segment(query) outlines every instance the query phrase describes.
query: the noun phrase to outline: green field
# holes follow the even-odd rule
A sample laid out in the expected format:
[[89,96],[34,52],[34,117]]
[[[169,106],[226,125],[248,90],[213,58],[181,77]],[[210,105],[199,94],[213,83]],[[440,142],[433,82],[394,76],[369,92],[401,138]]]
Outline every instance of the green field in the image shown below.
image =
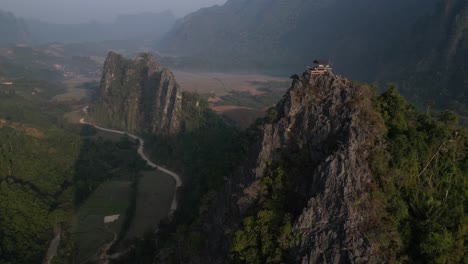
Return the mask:
[[174,195],[175,181],[170,176],[159,171],[148,171],[141,173],[144,175],[139,179],[138,192],[136,203],[136,209],[134,217],[130,227],[125,237],[127,239],[132,239],[136,237],[143,237],[144,233],[150,231],[154,231],[160,221],[168,215],[173,196]]
[[[131,182],[127,181],[119,181],[115,180],[104,183],[100,185],[79,209],[72,224],[72,237],[77,249],[74,253],[76,257],[76,263],[82,263],[94,256],[98,249],[105,243],[112,241],[114,234],[119,234],[125,216],[126,210],[129,205],[129,196],[131,192]],[[120,218],[116,222],[109,224],[104,224],[103,220],[104,216],[120,214]]]

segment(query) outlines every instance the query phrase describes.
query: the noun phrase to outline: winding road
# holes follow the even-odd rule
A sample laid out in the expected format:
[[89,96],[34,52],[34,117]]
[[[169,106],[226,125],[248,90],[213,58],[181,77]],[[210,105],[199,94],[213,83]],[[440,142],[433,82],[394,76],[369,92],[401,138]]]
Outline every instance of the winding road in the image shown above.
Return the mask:
[[[171,176],[175,180],[176,184],[173,198],[170,209],[170,215],[177,210],[178,205],[177,200],[177,190],[181,187],[183,183],[179,175],[169,170],[155,164],[148,158],[144,152],[144,145],[145,143],[143,139],[135,135],[122,131],[115,130],[102,127],[89,123],[85,122],[85,116],[78,121],[82,124],[90,125],[94,127],[99,130],[117,134],[126,135],[131,138],[139,141],[138,153],[141,158],[146,161],[148,165],[162,172]],[[82,111],[87,115],[88,113],[88,105]]]
[[[155,164],[148,158],[144,152],[144,140],[138,136],[122,131],[115,130],[102,127],[89,123],[85,121],[85,116],[78,121],[82,124],[90,125],[96,128],[96,129],[108,132],[127,136],[139,142],[139,146],[137,151],[139,155],[142,159],[146,161],[149,166],[158,170],[170,176],[175,180],[176,184],[172,201],[170,209],[169,216],[173,214],[177,209],[178,205],[177,200],[177,190],[181,187],[183,183],[179,175],[169,170]],[[61,234],[60,229],[56,233],[54,238],[51,242],[47,253],[45,258],[43,262],[45,264],[50,264],[52,259],[56,256],[58,248],[60,243]],[[118,253],[114,255],[110,256],[107,255],[107,252],[115,242],[117,237],[114,233],[114,238],[111,242],[107,243],[101,247],[100,253],[98,253],[98,259],[105,260],[111,259],[120,255],[124,253]],[[81,110],[87,115],[88,113],[88,105]]]
[[[85,116],[78,121],[82,124],[90,125],[94,127],[99,130],[122,135],[125,135],[133,139],[138,141],[139,145],[137,152],[142,159],[146,161],[149,166],[158,170],[170,176],[175,180],[176,184],[173,197],[170,208],[169,215],[170,216],[176,211],[178,206],[177,199],[177,190],[181,187],[183,183],[179,175],[169,170],[155,164],[148,158],[144,152],[144,145],[145,143],[143,139],[135,135],[122,131],[106,128],[89,123],[85,121]],[[108,252],[115,242],[117,238],[117,234],[114,234],[114,238],[111,242],[104,244],[98,252],[97,259],[105,261],[102,263],[108,263],[110,259],[114,258],[126,253],[127,251],[119,253],[109,256],[107,252]],[[81,110],[88,116],[88,105]]]

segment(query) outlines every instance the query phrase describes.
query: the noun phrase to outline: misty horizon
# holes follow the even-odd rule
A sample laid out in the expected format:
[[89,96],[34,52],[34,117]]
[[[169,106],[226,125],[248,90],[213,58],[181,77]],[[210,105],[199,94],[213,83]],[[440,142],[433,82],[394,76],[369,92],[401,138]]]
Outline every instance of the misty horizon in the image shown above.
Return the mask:
[[35,0],[14,1],[0,0],[0,10],[13,13],[17,17],[32,20],[39,20],[50,23],[65,24],[83,24],[92,22],[107,23],[115,21],[119,15],[134,15],[152,13],[160,13],[170,11],[178,18],[182,17],[201,8],[224,4],[227,0],[137,0],[130,2],[122,0],[102,0],[98,1],[86,0],[73,0],[69,1],[51,0],[33,1]]

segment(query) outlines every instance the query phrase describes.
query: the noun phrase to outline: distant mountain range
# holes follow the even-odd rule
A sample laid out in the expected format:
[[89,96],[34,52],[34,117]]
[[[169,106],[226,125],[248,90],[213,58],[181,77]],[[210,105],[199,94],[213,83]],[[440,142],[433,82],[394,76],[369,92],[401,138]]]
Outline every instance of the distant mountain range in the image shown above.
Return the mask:
[[84,24],[55,24],[34,20],[27,20],[26,22],[31,32],[31,40],[36,43],[57,42],[67,43],[78,42],[93,42],[111,40],[140,39],[149,37],[153,40],[159,38],[172,27],[176,19],[173,13],[169,11],[158,13],[144,13],[133,15],[119,15],[113,23],[106,23],[92,22]]
[[[385,83],[397,82],[402,93],[414,102],[422,105],[431,100],[436,101],[436,107],[454,109],[468,117],[468,103],[466,93],[468,86],[468,37],[468,0],[384,0],[380,1],[364,0],[229,0],[223,5],[201,9],[177,21],[171,12],[119,16],[114,23],[105,24],[95,23],[76,25],[62,25],[17,19],[10,13],[0,12],[0,31],[4,37],[0,38],[0,46],[22,43],[72,42],[76,43],[83,42],[92,43],[107,40],[126,40],[118,45],[136,51],[135,43],[144,44],[157,40],[157,50],[161,54],[160,63],[173,67],[221,71],[225,70],[262,71],[284,74],[300,71],[318,57],[331,60],[336,72],[360,81]],[[103,55],[106,51],[113,45],[104,45]],[[78,50],[90,48],[78,46]]]
[[355,78],[360,78],[375,75],[386,58],[387,48],[401,43],[400,36],[408,31],[418,18],[429,12],[435,0],[407,0],[383,1],[361,0],[352,1],[342,0],[293,0],[289,1],[277,0],[229,0],[225,5],[202,9],[180,20],[157,46],[162,53],[196,58],[217,67],[236,69],[244,67],[301,70],[316,58],[324,58],[332,60],[337,68]]
[[0,40],[0,46],[7,46],[17,44],[42,44],[54,42],[69,43],[98,42],[113,40],[136,40],[141,41],[147,39],[151,41],[155,41],[168,31],[173,25],[176,19],[172,12],[168,11],[157,13],[144,13],[132,15],[119,15],[113,23],[107,23],[93,22],[81,24],[58,24],[50,23],[38,20],[28,20],[20,18],[16,18],[13,13],[0,11],[0,32],[2,36]]
[[444,101],[439,106],[444,107],[449,106],[466,112],[468,83],[467,61],[468,47],[467,31],[468,25],[468,1],[464,0],[445,1],[439,0],[407,0],[383,1],[361,0],[352,1],[342,0],[293,0],[289,1],[277,0],[229,0],[225,5],[202,9],[179,20],[172,29],[156,46],[161,53],[179,57],[174,66],[189,65],[195,68],[241,70],[266,70],[285,73],[296,72],[308,65],[316,58],[330,59],[337,72],[357,80],[371,82],[398,82],[404,95],[420,103],[429,100]]

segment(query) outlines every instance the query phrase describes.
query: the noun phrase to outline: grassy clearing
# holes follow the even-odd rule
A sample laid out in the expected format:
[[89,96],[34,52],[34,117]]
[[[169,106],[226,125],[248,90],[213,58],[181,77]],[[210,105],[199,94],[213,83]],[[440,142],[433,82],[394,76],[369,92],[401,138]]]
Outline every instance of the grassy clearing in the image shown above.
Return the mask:
[[[98,249],[104,244],[112,240],[114,233],[119,233],[124,219],[126,210],[129,205],[129,197],[131,190],[131,182],[125,181],[119,181],[115,180],[104,183],[100,185],[79,209],[72,225],[72,235],[76,248],[75,254],[77,263],[82,263],[94,256]],[[104,225],[103,218],[108,215],[114,215],[120,213],[120,217],[116,222]]]
[[137,237],[142,237],[148,231],[153,231],[157,226],[160,220],[164,219],[168,215],[175,188],[175,181],[170,176],[158,171],[147,171],[142,173],[143,177],[139,180],[138,193],[136,203],[136,211],[133,220],[125,238],[130,239]]

